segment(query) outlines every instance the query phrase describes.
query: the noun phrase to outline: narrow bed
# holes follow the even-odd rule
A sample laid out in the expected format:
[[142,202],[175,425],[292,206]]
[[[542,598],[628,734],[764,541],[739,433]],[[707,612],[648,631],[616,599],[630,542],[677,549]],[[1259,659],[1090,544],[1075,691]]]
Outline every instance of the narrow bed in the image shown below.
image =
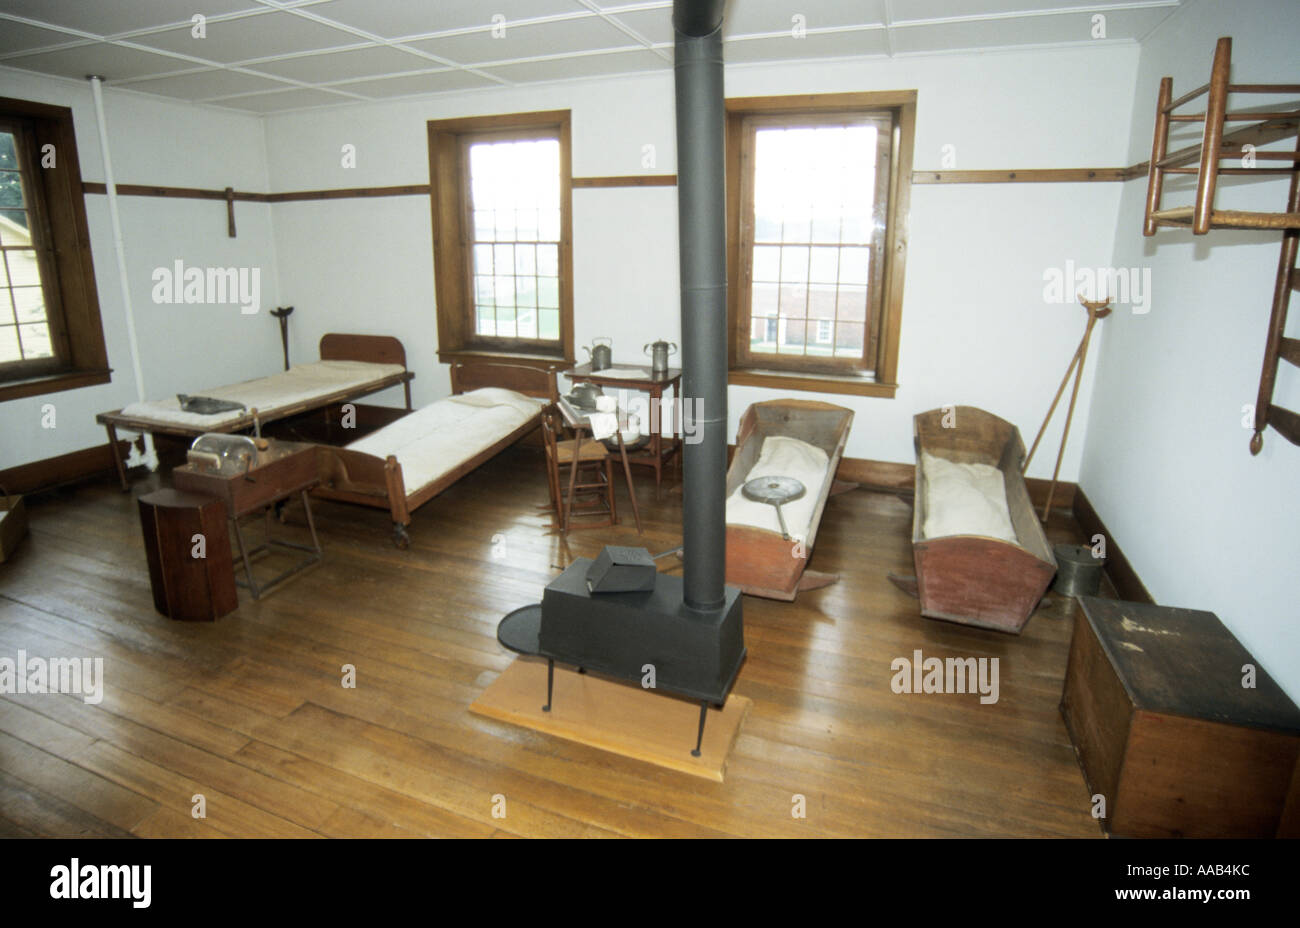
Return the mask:
[[[838,575],[806,570],[828,496],[854,488],[855,484],[837,481],[835,477],[853,419],[852,410],[826,403],[801,400],[776,400],[752,404],[741,417],[736,450],[726,477],[726,580],[747,594],[792,602],[799,591],[820,588],[838,580]],[[774,506],[745,498],[742,488],[748,480],[776,476],[792,477],[805,485],[805,495],[781,507],[789,537],[783,536]]]
[[343,448],[318,446],[318,467],[322,483],[312,492],[319,497],[389,510],[394,525],[394,543],[404,549],[409,543],[408,527],[413,511],[540,425],[543,407],[558,398],[555,371],[518,365],[485,363],[473,364],[454,363],[451,368],[452,395],[401,418]]
[[411,409],[410,382],[414,375],[407,370],[404,348],[398,339],[388,336],[329,333],[320,338],[320,362],[304,364],[263,378],[196,391],[194,395],[241,404],[246,408],[204,415],[183,410],[178,398],[140,402],[96,416],[96,421],[105,426],[123,490],[129,488],[124,463],[119,455],[116,429],[191,438],[210,432],[237,432],[255,427],[255,421],[262,424],[352,400],[401,384],[405,388],[406,409]]
[[913,544],[918,596],[923,616],[1019,634],[1055,575],[1056,561],[1043,529],[1034,511],[1022,472],[1025,450],[1017,427],[976,407],[957,406],[920,413],[913,418],[916,455]]

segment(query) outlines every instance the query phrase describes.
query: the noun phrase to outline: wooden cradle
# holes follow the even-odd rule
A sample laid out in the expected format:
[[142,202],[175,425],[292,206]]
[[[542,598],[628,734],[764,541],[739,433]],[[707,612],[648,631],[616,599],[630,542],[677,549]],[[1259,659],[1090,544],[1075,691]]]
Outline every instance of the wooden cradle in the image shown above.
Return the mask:
[[778,435],[799,439],[825,451],[829,459],[827,477],[822,483],[806,540],[800,552],[794,541],[784,539],[779,532],[734,523],[726,525],[726,582],[740,587],[745,594],[792,602],[799,591],[819,588],[839,580],[838,575],[806,570],[828,496],[855,488],[856,484],[834,480],[854,416],[851,410],[824,402],[782,399],[751,404],[740,419],[736,451],[727,472],[726,493],[728,499],[745,481],[746,476],[758,461],[765,437]]
[[[914,416],[914,438],[916,457],[913,533],[913,549],[921,611],[923,616],[1019,634],[1053,579],[1057,567],[1053,553],[1034,510],[1022,472],[1025,449],[1017,427],[976,407],[958,406],[927,411]],[[981,463],[997,467],[1003,474],[1009,515],[1018,543],[977,535],[957,535],[928,539],[923,536],[928,496],[922,451],[958,463]],[[952,428],[944,428],[944,417],[951,416]]]

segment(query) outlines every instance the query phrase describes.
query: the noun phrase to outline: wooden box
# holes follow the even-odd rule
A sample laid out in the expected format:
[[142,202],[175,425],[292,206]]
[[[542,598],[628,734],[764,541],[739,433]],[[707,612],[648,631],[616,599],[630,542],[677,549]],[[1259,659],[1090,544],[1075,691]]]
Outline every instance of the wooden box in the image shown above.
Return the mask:
[[[238,605],[227,519],[223,503],[215,498],[163,488],[139,498],[138,503],[154,602],[158,612],[172,619],[186,621],[212,621],[234,610]],[[203,557],[195,557],[197,535],[203,535]]]
[[226,476],[204,472],[190,464],[174,468],[172,475],[173,486],[181,490],[213,496],[222,501],[230,517],[235,518],[264,507],[291,494],[314,486],[318,481],[318,467],[315,446],[307,443],[271,440],[268,449],[261,453],[258,465],[247,475]]
[[27,517],[22,496],[0,496],[0,563],[4,563],[10,557],[27,533]]
[[[1213,613],[1081,596],[1071,644],[1061,710],[1091,794],[1106,799],[1104,826],[1113,835],[1136,837],[1290,837],[1300,835],[1300,711]],[[1254,687],[1243,686],[1246,664],[1255,667]]]

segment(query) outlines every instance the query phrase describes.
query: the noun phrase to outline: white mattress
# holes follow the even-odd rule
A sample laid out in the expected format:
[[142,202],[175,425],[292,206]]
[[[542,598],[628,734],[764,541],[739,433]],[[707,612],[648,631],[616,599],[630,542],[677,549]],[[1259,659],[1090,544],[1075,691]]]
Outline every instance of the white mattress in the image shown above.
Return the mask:
[[[822,449],[797,439],[784,436],[770,436],[764,439],[758,460],[741,483],[763,476],[791,476],[804,484],[806,491],[802,497],[782,506],[782,512],[789,534],[796,539],[806,540],[810,532],[813,515],[824,484],[829,474],[829,456]],[[730,525],[747,525],[780,533],[780,525],[775,508],[770,504],[753,501],[744,497],[741,487],[737,487],[726,502],[726,523]]]
[[490,446],[538,414],[545,402],[502,388],[490,387],[443,399],[410,414],[347,446],[350,449],[383,458],[393,454],[401,465],[405,487],[408,495],[431,483]]
[[217,431],[245,417],[254,407],[263,415],[272,415],[278,410],[342,391],[355,389],[403,371],[403,365],[352,361],[320,361],[291,367],[288,371],[240,383],[189,392],[194,395],[242,403],[247,409],[204,415],[183,411],[175,397],[166,400],[137,402],[122,409],[121,415],[167,424]]
[[959,535],[978,535],[1017,543],[1008,508],[1003,473],[997,468],[987,464],[957,463],[922,451],[922,465],[924,474],[925,514],[921,532],[926,539]]

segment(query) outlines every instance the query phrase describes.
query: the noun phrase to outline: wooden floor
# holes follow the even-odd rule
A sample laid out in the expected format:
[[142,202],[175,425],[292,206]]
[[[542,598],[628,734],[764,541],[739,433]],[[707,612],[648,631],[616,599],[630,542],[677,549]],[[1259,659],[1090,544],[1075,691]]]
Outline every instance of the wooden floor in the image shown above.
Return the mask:
[[[138,481],[128,496],[106,481],[30,502],[31,535],[0,573],[0,656],[104,657],[106,688],[98,706],[73,695],[0,695],[0,834],[192,836],[1100,836],[1084,782],[1058,712],[1074,603],[1057,597],[1038,611],[1020,638],[922,619],[916,603],[886,581],[888,571],[911,572],[909,502],[896,496],[857,490],[829,502],[813,558],[814,568],[842,573],[841,583],[784,604],[745,597],[747,657],[735,690],[754,701],[720,785],[470,714],[467,707],[512,658],[494,639],[501,615],[531,601],[573,557],[594,555],[603,543],[641,544],[657,552],[679,542],[680,496],[667,484],[658,502],[646,473],[638,470],[644,537],[628,525],[572,533],[568,542],[548,532],[545,481],[536,448],[506,452],[416,513],[408,552],[391,546],[386,513],[325,502],[315,504],[326,560],[256,604],[241,591],[241,607],[215,624],[171,623],[153,609],[134,496],[155,488],[157,477]],[[1000,701],[982,706],[976,695],[901,695],[891,692],[891,661],[920,649],[926,657],[1000,657]],[[1052,541],[1075,540],[1076,524],[1059,514],[1048,529]],[[290,508],[287,532],[305,535],[302,508]],[[341,685],[345,664],[355,666],[355,689]],[[190,814],[201,793],[207,817]],[[807,817],[791,816],[801,796]]]

